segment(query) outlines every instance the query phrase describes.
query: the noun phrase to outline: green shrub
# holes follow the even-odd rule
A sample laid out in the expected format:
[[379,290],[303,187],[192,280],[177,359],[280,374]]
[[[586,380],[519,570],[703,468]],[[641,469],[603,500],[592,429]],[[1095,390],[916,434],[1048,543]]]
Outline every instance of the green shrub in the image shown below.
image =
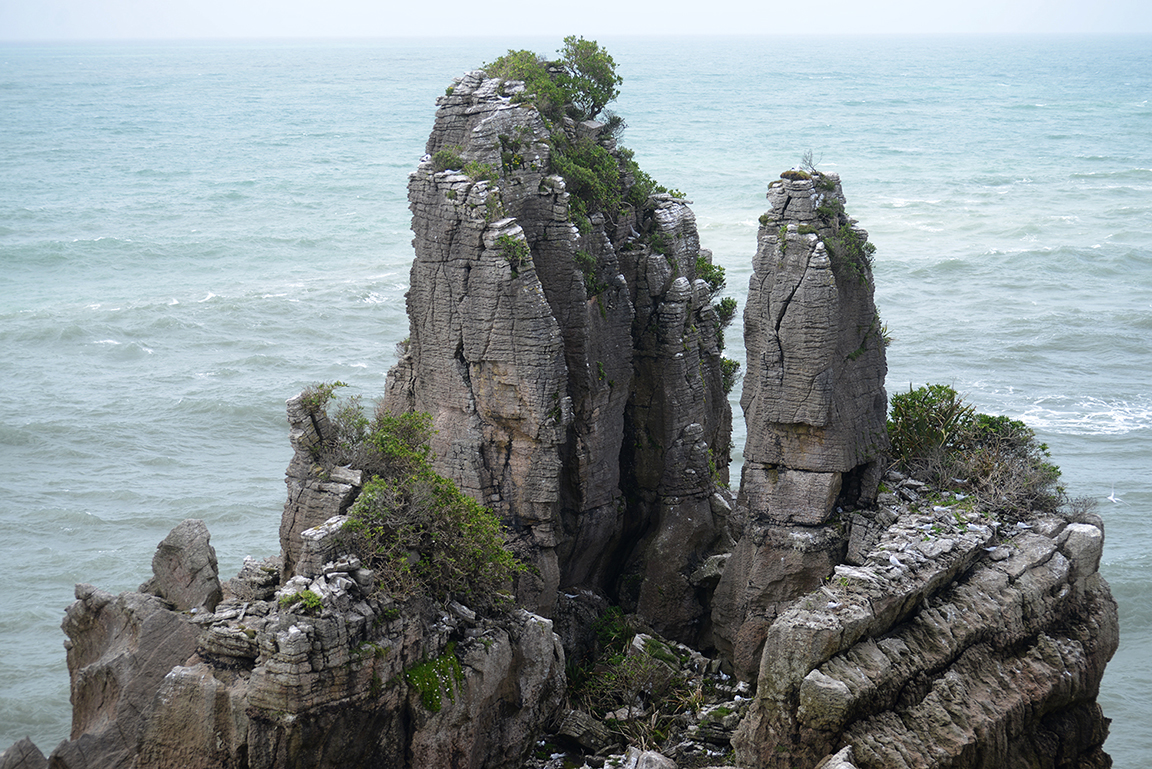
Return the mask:
[[476,161],[470,161],[463,165],[463,173],[475,181],[495,181],[498,177],[496,170],[491,166],[487,164],[483,164]]
[[310,590],[304,590],[293,594],[281,597],[278,602],[280,606],[286,608],[299,603],[305,612],[311,614],[318,614],[322,609],[322,600],[320,596]]
[[[637,165],[630,150],[618,146],[614,155],[592,137],[574,137],[556,126],[566,115],[578,120],[595,118],[617,97],[622,79],[616,72],[613,58],[594,41],[574,36],[565,37],[559,60],[549,60],[528,50],[512,50],[482,68],[489,77],[523,81],[526,89],[512,99],[526,101],[536,107],[551,131],[550,172],[564,177],[568,193],[571,219],[585,235],[591,231],[590,217],[598,211],[614,218],[625,204],[643,207],[654,193],[682,194],[659,185]],[[525,161],[517,143],[502,138],[501,166],[505,174],[522,166]],[[623,118],[606,112],[601,136],[617,137],[624,128]]]
[[720,361],[721,365],[721,372],[722,384],[725,394],[731,393],[740,379],[739,372],[741,365],[739,362],[723,356]]
[[618,87],[622,82],[622,78],[616,74],[614,59],[594,41],[586,40],[582,37],[566,36],[560,51],[561,59],[566,67],[560,81],[568,92],[571,103],[581,111],[576,117],[588,119],[596,117],[608,103],[616,99],[620,93]]
[[462,493],[451,481],[424,468],[412,475],[390,481],[377,477],[367,482],[352,509],[345,529],[357,535],[358,551],[365,563],[376,571],[380,586],[390,594],[402,598],[420,594],[439,600],[454,598],[484,608],[498,603],[498,595],[507,591],[518,565],[504,544],[500,522],[493,514]]
[[965,403],[954,389],[945,385],[927,385],[905,393],[893,395],[890,400],[890,415],[887,425],[893,458],[903,469],[912,470],[925,463],[938,463],[944,455],[958,447],[961,435],[965,432],[974,412],[973,408]]
[[336,389],[349,386],[345,383],[337,380],[329,383],[321,383],[309,386],[303,392],[303,405],[311,412],[316,413],[324,409],[329,402],[334,398]]
[[[367,480],[351,509],[344,529],[350,547],[376,575],[379,587],[400,599],[422,593],[440,601],[455,598],[483,609],[502,604],[516,574],[524,568],[506,547],[502,525],[496,515],[459,490],[454,482],[432,471],[430,460],[431,416],[423,413],[390,414],[379,406],[371,419],[365,417],[355,396],[337,407],[330,418],[335,434],[329,438],[322,461],[330,467],[347,465],[363,471]],[[325,393],[327,385],[316,389]]]
[[586,217],[595,211],[605,211],[614,215],[624,200],[618,162],[604,147],[588,137],[583,137],[571,142],[563,132],[552,136],[551,171],[564,177],[567,190],[570,194],[569,203],[574,214]]
[[737,299],[730,297],[725,297],[712,306],[717,314],[720,324],[721,330],[725,329],[730,325],[733,320],[737,310]]
[[714,264],[703,255],[698,255],[696,261],[696,278],[704,280],[707,284],[709,288],[709,294],[710,300],[715,298],[725,287],[726,283],[725,278],[725,268]]
[[511,266],[513,277],[518,276],[519,268],[527,264],[531,256],[528,244],[522,239],[518,239],[508,235],[499,235],[496,240],[496,244],[502,256]]
[[1006,417],[977,413],[953,388],[943,385],[927,385],[892,396],[890,414],[887,426],[893,459],[899,467],[941,488],[961,489],[975,495],[977,505],[985,511],[1016,517],[1026,515],[1033,510],[1054,511],[1066,501],[1063,489],[1058,484],[1060,471],[1050,460],[1048,446],[1036,440],[1035,433],[1022,422]]
[[453,169],[458,170],[464,168],[465,162],[459,154],[461,148],[457,147],[443,148],[434,153],[432,159],[434,170],[437,172]]
[[523,50],[512,50],[482,68],[489,77],[523,81],[525,85],[525,92],[521,99],[529,101],[543,115],[553,120],[557,120],[563,117],[565,105],[570,102],[570,96],[554,75],[557,65],[531,51]]
[[544,115],[554,120],[561,118],[569,107],[573,117],[580,120],[595,118],[607,104],[617,98],[622,78],[616,74],[614,59],[595,42],[574,36],[564,38],[559,61],[550,61],[529,50],[511,50],[491,63],[483,65],[483,69],[489,77],[524,81],[528,100]]

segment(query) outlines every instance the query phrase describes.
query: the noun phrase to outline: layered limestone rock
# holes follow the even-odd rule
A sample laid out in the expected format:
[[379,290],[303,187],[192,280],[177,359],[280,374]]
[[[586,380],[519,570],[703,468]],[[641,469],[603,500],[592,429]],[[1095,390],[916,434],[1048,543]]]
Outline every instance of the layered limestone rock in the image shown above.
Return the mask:
[[858,566],[837,565],[832,581],[793,604],[770,625],[761,661],[755,702],[732,740],[740,767],[812,767],[847,744],[851,753],[841,752],[838,765],[880,768],[1013,766],[1090,767],[1111,765],[1101,748],[1108,726],[1095,701],[1104,667],[1118,645],[1116,606],[1098,570],[1104,537],[1098,517],[1084,516],[1078,523],[1052,514],[1002,526],[977,514],[939,505],[925,510],[907,504],[893,511],[897,519]]
[[[693,215],[685,202],[669,195],[630,197],[635,181],[613,138],[595,121],[549,123],[523,94],[523,85],[471,72],[441,98],[425,159],[409,180],[416,254],[408,297],[410,336],[405,353],[388,378],[386,405],[395,412],[417,410],[433,415],[435,468],[500,515],[513,533],[513,548],[535,569],[518,587],[518,598],[532,609],[551,614],[559,587],[586,586],[605,591],[622,604],[639,610],[663,633],[680,638],[694,637],[706,616],[700,592],[689,578],[722,537],[721,516],[729,506],[716,496],[718,480],[725,480],[731,421],[720,370],[720,330],[707,285],[696,277],[698,259],[711,260],[700,246]],[[622,202],[610,210],[574,205],[577,191],[551,170],[559,147],[599,148],[614,166]]]
[[831,521],[837,514],[868,505],[875,497],[882,455],[887,447],[884,340],[874,301],[868,234],[844,213],[844,196],[836,174],[790,172],[769,186],[770,211],[762,217],[744,317],[747,364],[741,401],[748,429],[739,499],[744,529],[717,588],[712,611],[717,646],[732,656],[739,676],[753,679],[766,630],[778,612],[797,596],[817,585],[843,559],[847,541],[842,529]]
[[329,445],[336,435],[325,410],[309,408],[303,392],[287,401],[287,412],[293,456],[286,472],[287,497],[279,531],[284,578],[293,576],[304,542],[300,534],[348,511],[361,489],[363,481],[361,471],[327,462],[321,472],[319,462],[329,451]]
[[[561,705],[565,685],[564,652],[550,620],[520,610],[485,617],[455,602],[445,607],[419,597],[402,604],[376,591],[376,576],[349,553],[340,515],[299,532],[279,558],[247,559],[242,571],[221,587],[204,523],[185,520],[160,545],[153,561],[154,577],[139,592],[114,596],[82,584],[65,620],[73,706],[73,737],[56,748],[49,761],[57,769],[175,769],[273,769],[363,766],[398,769],[414,766],[518,767]],[[333,469],[323,463],[332,426],[309,412],[302,396],[288,402],[296,453],[288,472],[289,499],[280,531],[289,532],[351,502],[360,485],[332,480]],[[11,760],[34,760],[35,754],[22,745]]]

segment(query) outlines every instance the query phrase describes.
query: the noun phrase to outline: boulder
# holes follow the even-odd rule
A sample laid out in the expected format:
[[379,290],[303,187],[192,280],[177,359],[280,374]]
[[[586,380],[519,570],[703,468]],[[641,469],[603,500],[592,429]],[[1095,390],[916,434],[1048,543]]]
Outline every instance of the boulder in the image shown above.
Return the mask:
[[47,769],[48,763],[47,759],[30,738],[26,737],[15,743],[2,754],[0,754],[0,769]]
[[168,601],[176,611],[199,610],[212,611],[222,598],[222,593],[215,551],[209,544],[209,531],[202,520],[187,519],[176,526],[159,545],[152,561],[153,578],[139,587],[139,592],[156,595]]

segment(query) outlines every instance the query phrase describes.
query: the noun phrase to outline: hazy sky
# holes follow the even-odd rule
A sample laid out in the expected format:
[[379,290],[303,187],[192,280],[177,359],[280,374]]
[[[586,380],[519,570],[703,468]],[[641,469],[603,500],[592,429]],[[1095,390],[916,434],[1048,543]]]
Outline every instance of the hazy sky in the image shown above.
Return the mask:
[[811,0],[573,0],[564,3],[553,0],[436,0],[430,3],[411,0],[0,0],[0,40],[171,39],[208,38],[366,37],[468,35],[546,35],[733,34],[916,33],[1152,33],[1152,2],[1145,0]]

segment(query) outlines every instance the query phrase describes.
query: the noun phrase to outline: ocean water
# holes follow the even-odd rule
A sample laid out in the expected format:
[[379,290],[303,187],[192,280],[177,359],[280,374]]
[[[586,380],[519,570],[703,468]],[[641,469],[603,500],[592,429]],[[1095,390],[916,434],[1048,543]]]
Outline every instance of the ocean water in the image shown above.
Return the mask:
[[[0,418],[0,547],[0,749],[28,734],[46,752],[69,735],[70,711],[61,619],[78,581],[118,593],[146,580],[156,544],[184,517],[207,521],[225,578],[237,572],[245,555],[275,554],[289,448],[282,403],[308,383],[341,379],[369,397],[379,394],[407,326],[403,299],[412,254],[405,186],[432,124],[435,97],[459,74],[514,47],[552,52],[560,40],[511,38],[405,41],[0,46],[0,367],[8,392]],[[982,410],[1024,419],[1050,446],[1071,495],[1096,498],[1108,529],[1103,569],[1120,606],[1122,643],[1104,678],[1100,700],[1113,725],[1107,748],[1120,768],[1145,766],[1152,755],[1152,606],[1148,599],[1152,561],[1152,108],[1152,39],[1146,38],[787,38],[603,39],[625,80],[615,108],[629,123],[623,139],[649,174],[693,199],[703,242],[727,270],[729,295],[744,298],[767,183],[811,150],[821,169],[841,173],[849,208],[876,243],[877,303],[890,332],[888,392],[930,382],[951,384]],[[729,354],[741,355],[739,322],[729,330]],[[744,429],[737,406],[736,441],[742,446]]]

